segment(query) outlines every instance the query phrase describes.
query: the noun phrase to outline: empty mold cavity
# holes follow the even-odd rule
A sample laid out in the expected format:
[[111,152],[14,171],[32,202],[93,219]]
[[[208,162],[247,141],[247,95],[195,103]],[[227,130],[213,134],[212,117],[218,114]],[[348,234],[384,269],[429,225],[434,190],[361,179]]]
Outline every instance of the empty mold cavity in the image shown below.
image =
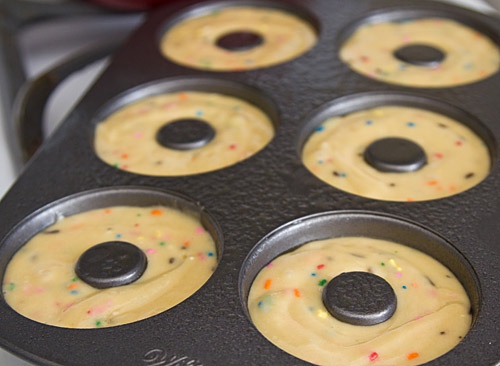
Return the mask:
[[167,20],[161,30],[159,47],[164,56],[171,61],[192,68],[213,71],[242,71],[261,68],[283,63],[295,59],[311,49],[316,44],[319,31],[319,21],[304,8],[281,2],[269,1],[225,1],[193,6]]
[[[438,234],[416,223],[383,213],[360,211],[330,211],[311,215],[294,220],[274,230],[258,242],[245,259],[240,275],[240,297],[245,313],[264,336],[274,344],[297,357],[316,364],[347,364],[366,365],[375,360],[392,364],[406,363],[416,365],[442,355],[460,342],[476,319],[481,306],[481,293],[477,275],[466,258],[451,244]],[[416,306],[420,298],[426,298],[436,292],[445,297],[452,308],[460,297],[456,294],[446,294],[450,279],[460,289],[462,298],[471,300],[461,305],[467,325],[456,334],[450,328],[436,329],[436,322],[425,330],[410,327],[402,332],[411,337],[402,343],[395,339],[385,342],[381,337],[398,331],[398,324],[404,327],[428,316],[433,317],[443,309],[439,306],[426,314],[427,299]],[[446,335],[453,338],[447,348],[430,357],[418,340],[432,336],[438,344]],[[351,277],[336,287],[340,294],[340,305],[329,300],[325,293],[331,293],[333,279],[343,282],[343,276]],[[342,247],[337,243],[326,254],[324,245],[316,242],[329,239],[352,241]],[[366,277],[373,277],[394,289],[397,301],[378,284]],[[437,265],[437,272],[430,274],[431,265],[418,264],[423,257]],[[395,314],[384,313],[385,307],[397,303]],[[259,312],[268,317],[264,322],[250,316],[259,316]],[[370,306],[384,306],[375,313],[370,313]],[[347,318],[337,317],[339,308],[347,313]],[[453,360],[453,350],[446,355],[445,363]],[[286,339],[290,335],[297,335],[297,341]],[[269,326],[276,326],[275,333],[269,331]],[[326,352],[331,352],[330,347],[336,351],[324,358]],[[306,249],[299,247],[316,241]],[[309,341],[299,340],[303,333]],[[326,350],[320,346],[324,343],[329,345]],[[392,246],[399,243],[399,252]],[[357,355],[354,359],[352,349],[356,349]],[[321,338],[327,334],[327,343]],[[280,278],[281,267],[285,269]],[[291,313],[294,320],[287,319]],[[369,267],[365,262],[373,261]],[[348,335],[354,331],[354,338]],[[346,268],[339,271],[339,266]],[[404,320],[409,315],[412,319]]]
[[354,194],[370,198],[391,201],[418,201],[436,199],[457,194],[469,189],[478,184],[488,175],[496,159],[497,143],[489,129],[471,114],[447,103],[414,94],[374,92],[351,95],[334,100],[324,105],[310,115],[300,133],[298,140],[298,153],[305,166],[318,178],[335,187]]
[[[121,325],[141,320],[165,311],[190,297],[209,279],[216,267],[222,252],[222,235],[217,223],[203,208],[187,197],[153,188],[127,187],[114,187],[83,192],[56,201],[31,214],[11,231],[1,244],[0,269],[2,284],[2,301],[27,318],[42,323],[67,328],[95,328]],[[13,311],[3,311],[0,318],[13,318]]]
[[106,163],[119,169],[138,174],[158,176],[181,176],[209,172],[233,165],[252,156],[262,149],[272,140],[278,123],[277,110],[273,102],[258,90],[242,84],[229,81],[207,78],[186,77],[170,79],[154,82],[134,88],[114,98],[99,111],[95,117],[94,146],[97,156]]
[[337,39],[339,58],[355,71],[375,80],[412,87],[430,87],[434,88],[458,86],[482,80],[496,74],[500,66],[500,38],[497,31],[484,22],[485,18],[468,11],[458,8],[447,11],[425,8],[410,7],[393,9],[380,10],[355,21],[346,26]]

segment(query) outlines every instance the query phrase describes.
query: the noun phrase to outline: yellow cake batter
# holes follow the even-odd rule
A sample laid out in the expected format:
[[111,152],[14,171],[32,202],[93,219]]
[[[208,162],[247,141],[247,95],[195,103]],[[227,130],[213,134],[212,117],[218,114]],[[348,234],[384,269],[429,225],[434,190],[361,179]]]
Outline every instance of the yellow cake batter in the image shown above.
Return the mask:
[[[42,323],[69,328],[89,328],[113,326],[129,323],[155,315],[177,305],[195,292],[207,281],[215,269],[217,253],[214,240],[197,219],[177,210],[161,206],[145,207],[133,207],[117,206],[104,209],[97,209],[64,218],[33,237],[15,254],[6,269],[2,290],[6,301],[14,310],[31,319]],[[125,241],[138,247],[146,254],[148,263],[145,271],[139,279],[127,285],[103,289],[96,289],[78,278],[75,272],[75,266],[81,254],[91,247],[107,241]]]
[[[401,22],[384,22],[361,25],[340,48],[340,58],[355,71],[368,77],[390,83],[414,87],[448,87],[470,83],[484,79],[496,73],[500,66],[500,52],[498,46],[488,37],[471,28],[452,20],[443,18],[424,18]],[[412,44],[422,44],[434,47],[442,51],[445,55],[444,60],[435,67],[418,66],[403,62],[394,56],[393,52],[399,48]]]
[[[443,115],[421,109],[393,106],[384,106],[373,109],[360,111],[340,117],[334,117],[327,120],[310,136],[303,149],[302,156],[305,166],[320,179],[333,186],[347,192],[370,198],[393,201],[415,201],[435,199],[453,195],[471,188],[483,180],[488,174],[490,166],[490,158],[488,149],[482,140],[466,126]],[[408,139],[418,144],[424,150],[427,157],[427,164],[417,171],[403,173],[381,172],[364,161],[364,151],[373,141],[388,137],[396,137]]]
[[[447,268],[426,254],[403,245],[376,239],[356,237],[347,237],[312,242],[277,258],[261,270],[251,287],[248,300],[248,307],[253,323],[266,338],[285,351],[299,358],[318,365],[418,365],[429,361],[451,350],[467,333],[471,325],[470,303],[467,295],[461,284]],[[393,316],[384,322],[373,326],[358,326],[339,321],[328,312],[322,302],[322,291],[329,281],[342,273],[352,271],[370,272],[385,279],[392,286],[397,298],[397,307]]]
[[[95,132],[95,149],[97,154],[103,161],[120,169],[140,174],[160,176],[174,176],[196,174],[215,170],[232,165],[251,156],[266,146],[274,134],[273,124],[266,114],[256,107],[240,99],[219,94],[188,91],[149,97],[127,106],[114,113],[98,125]],[[215,131],[215,137],[207,144],[199,148],[188,150],[178,150],[164,147],[156,139],[157,132],[168,122],[191,118],[203,120],[212,126]]]
[[[301,55],[310,49],[317,41],[316,33],[312,26],[298,17],[280,10],[269,8],[247,7],[230,7],[197,17],[184,20],[170,28],[164,36],[161,42],[161,51],[169,59],[182,65],[199,69],[218,71],[240,71],[265,67],[289,61]],[[231,33],[244,31],[258,34],[265,39],[262,44],[246,50],[236,51],[228,50],[217,46],[217,40],[221,37]]]

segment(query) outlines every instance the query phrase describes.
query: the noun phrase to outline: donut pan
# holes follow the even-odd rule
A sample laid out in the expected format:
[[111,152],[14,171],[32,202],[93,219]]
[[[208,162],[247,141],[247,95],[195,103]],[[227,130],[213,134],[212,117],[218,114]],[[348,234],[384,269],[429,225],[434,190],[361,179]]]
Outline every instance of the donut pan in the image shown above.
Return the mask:
[[[284,352],[265,339],[251,323],[245,305],[248,289],[260,268],[276,256],[309,240],[342,235],[363,235],[393,240],[419,249],[433,256],[449,267],[461,281],[472,299],[473,327],[458,346],[428,365],[492,365],[500,363],[500,290],[499,247],[500,227],[500,168],[497,157],[497,145],[500,138],[500,110],[497,106],[500,73],[479,82],[457,87],[423,89],[391,85],[356,74],[339,60],[338,51],[341,43],[356,26],[365,22],[392,19],[401,20],[433,15],[455,19],[487,34],[500,45],[500,22],[492,18],[449,5],[425,1],[395,0],[373,0],[359,1],[325,0],[309,1],[288,0],[284,1],[230,1],[216,2],[176,1],[151,13],[145,22],[116,54],[108,68],[56,132],[28,163],[18,180],[0,203],[0,282],[10,257],[29,237],[53,223],[55,215],[75,213],[112,204],[150,205],[163,202],[199,215],[218,243],[219,261],[214,274],[202,288],[182,303],[165,312],[144,320],[116,327],[92,329],[67,329],[40,324],[17,314],[0,298],[0,346],[36,364],[49,365],[297,365],[306,363]],[[301,163],[300,150],[309,133],[327,117],[388,103],[426,108],[464,122],[483,138],[492,156],[491,172],[485,180],[470,190],[443,199],[415,202],[388,202],[352,195],[325,184],[310,173]],[[95,125],[106,115],[124,105],[149,95],[186,89],[216,92],[235,96],[253,103],[269,115],[276,129],[274,139],[257,154],[235,165],[208,173],[176,177],[146,176],[119,170],[101,161],[94,152],[93,141]],[[319,36],[317,44],[305,54],[289,62],[258,70],[235,72],[214,72],[190,69],[170,62],[161,55],[158,46],[163,32],[179,19],[232,5],[269,6],[287,10],[311,22]]]

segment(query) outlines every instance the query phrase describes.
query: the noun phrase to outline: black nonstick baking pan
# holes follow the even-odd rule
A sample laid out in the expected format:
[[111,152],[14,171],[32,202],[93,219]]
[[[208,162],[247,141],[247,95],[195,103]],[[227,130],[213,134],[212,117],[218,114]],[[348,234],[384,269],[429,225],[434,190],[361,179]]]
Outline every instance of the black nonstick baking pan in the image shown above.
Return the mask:
[[[473,325],[466,337],[450,352],[428,363],[432,365],[492,365],[500,363],[500,269],[498,265],[500,228],[500,168],[497,157],[497,145],[500,138],[499,73],[479,82],[457,87],[424,89],[391,85],[356,74],[339,60],[338,51],[341,43],[356,25],[369,21],[434,16],[456,19],[488,35],[500,45],[500,24],[498,20],[453,6],[426,1],[394,0],[345,1],[341,0],[288,1],[225,1],[215,2],[177,1],[155,11],[115,55],[109,67],[62,125],[29,162],[18,180],[0,203],[0,280],[13,253],[31,236],[53,223],[55,215],[75,213],[111,204],[149,205],[163,203],[198,213],[218,243],[219,263],[213,275],[199,291],[173,309],[141,321],[116,327],[93,329],[67,329],[41,324],[19,315],[0,298],[0,345],[20,357],[41,365],[297,365],[306,363],[284,352],[265,339],[250,322],[245,305],[249,287],[258,270],[276,256],[309,240],[346,235],[361,235],[394,240],[429,253],[450,268],[466,288],[472,303]],[[325,184],[310,173],[301,163],[300,150],[309,133],[327,117],[388,103],[431,109],[464,122],[483,138],[490,151],[492,162],[490,176],[470,190],[442,199],[417,202],[388,202],[352,195]],[[94,152],[93,141],[95,125],[108,113],[144,96],[178,90],[201,90],[233,95],[251,102],[266,112],[275,123],[275,137],[262,151],[238,164],[208,173],[176,177],[153,177],[121,171],[101,161]],[[290,11],[311,22],[320,35],[317,44],[305,54],[291,61],[263,69],[235,72],[215,72],[195,70],[172,63],[161,55],[158,45],[161,36],[170,25],[187,16],[234,5],[270,6]]]

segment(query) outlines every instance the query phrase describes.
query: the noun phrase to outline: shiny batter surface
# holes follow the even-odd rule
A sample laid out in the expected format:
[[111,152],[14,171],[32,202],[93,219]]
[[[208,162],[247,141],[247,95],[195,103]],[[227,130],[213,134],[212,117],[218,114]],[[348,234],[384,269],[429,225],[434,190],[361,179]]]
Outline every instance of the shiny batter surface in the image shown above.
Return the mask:
[[[415,201],[435,199],[453,195],[471,188],[483,180],[488,174],[490,166],[490,158],[488,150],[483,141],[466,126],[443,115],[421,109],[395,106],[384,106],[373,109],[360,111],[340,117],[333,117],[324,122],[310,137],[304,146],[302,156],[305,166],[320,179],[333,186],[347,192],[370,198],[393,201]],[[427,157],[427,164],[417,171],[402,173],[380,172],[364,160],[364,151],[373,141],[388,137],[396,137],[408,139],[418,144],[424,150]]]
[[[475,30],[453,20],[442,18],[424,18],[400,22],[386,22],[361,25],[340,48],[340,58],[357,72],[371,78],[390,83],[414,87],[448,87],[475,82],[486,78],[496,73],[500,66],[500,52],[498,46],[488,37]],[[417,66],[402,61],[394,56],[393,52],[402,47],[414,44],[422,44],[437,48],[445,53],[445,59],[435,67]]]
[[[261,270],[251,287],[248,300],[248,307],[253,323],[266,338],[285,351],[299,358],[318,365],[418,365],[429,361],[447,352],[460,342],[471,326],[470,302],[461,284],[447,268],[426,254],[403,245],[376,239],[356,237],[345,237],[311,242],[277,258]],[[373,273],[385,279],[394,289],[397,299],[397,309],[393,316],[383,323],[371,326],[357,326],[341,322],[329,314],[322,302],[322,291],[329,281],[342,273],[352,271],[363,271]]]
[[[97,125],[95,133],[95,152],[105,162],[119,169],[141,174],[160,176],[174,176],[195,174],[216,170],[234,164],[251,156],[263,148],[272,138],[274,134],[273,124],[266,114],[256,107],[240,99],[219,94],[199,92],[182,92],[149,97],[120,109]],[[215,137],[207,144],[199,148],[188,150],[178,150],[165,147],[156,140],[157,133],[166,124],[181,119],[200,119],[210,124],[215,131]]]
[[[170,28],[164,36],[161,42],[161,50],[164,55],[171,60],[182,65],[199,69],[218,71],[240,71],[265,67],[285,62],[294,59],[310,49],[317,41],[315,30],[305,21],[289,13],[275,9],[252,7],[232,7],[218,10],[205,15],[184,20]],[[237,32],[252,32],[260,35],[264,39],[263,43],[250,49],[237,51],[225,49],[217,46],[217,40],[223,36]]]
[[[133,207],[118,206],[93,210],[64,218],[33,237],[14,255],[6,269],[2,290],[6,301],[15,311],[37,322],[68,328],[90,328],[114,326],[129,323],[149,317],[169,309],[189,297],[205,283],[214,271],[217,262],[215,242],[198,220],[177,210],[161,206],[145,207]],[[87,284],[77,277],[74,269],[80,255],[91,247],[100,243],[114,240],[123,241],[133,244],[143,250],[147,256],[148,264],[145,272],[138,280],[128,285],[99,290]]]

